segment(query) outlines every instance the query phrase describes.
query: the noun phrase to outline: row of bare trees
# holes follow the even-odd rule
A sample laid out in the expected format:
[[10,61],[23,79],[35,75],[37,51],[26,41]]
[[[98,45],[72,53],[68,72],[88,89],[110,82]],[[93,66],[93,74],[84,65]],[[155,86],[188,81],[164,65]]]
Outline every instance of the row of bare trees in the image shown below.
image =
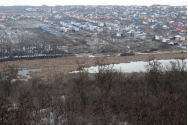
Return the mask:
[[15,57],[16,56],[18,58],[25,56],[23,57],[31,57],[41,55],[39,56],[52,55],[63,54],[64,52],[64,50],[60,48],[61,45],[56,42],[47,42],[42,39],[36,34],[26,31],[17,31],[16,33],[8,34],[10,35],[1,36],[0,45],[0,59],[11,58]]

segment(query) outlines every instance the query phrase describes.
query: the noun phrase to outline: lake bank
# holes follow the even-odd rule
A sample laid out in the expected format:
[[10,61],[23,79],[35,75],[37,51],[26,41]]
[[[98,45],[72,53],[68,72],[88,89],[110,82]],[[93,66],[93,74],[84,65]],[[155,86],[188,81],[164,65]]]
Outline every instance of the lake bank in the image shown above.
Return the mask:
[[[7,63],[10,65],[14,64],[18,66],[17,67],[21,68],[36,69],[43,67],[41,70],[42,71],[30,71],[28,74],[32,77],[38,77],[42,78],[47,79],[47,77],[52,75],[53,74],[59,73],[68,74],[70,71],[77,70],[78,66],[76,62],[85,63],[85,65],[86,67],[95,66],[96,58],[77,57],[67,57],[65,58],[45,59],[27,60],[20,60],[16,61],[4,62],[0,63],[0,65]],[[126,56],[123,57],[119,56],[107,57],[103,56],[103,58],[107,58],[105,59],[105,63],[106,65],[110,64],[127,63],[128,63],[132,61],[148,61],[149,57],[151,57],[152,54],[146,54],[142,55]],[[187,58],[187,53],[166,53],[164,54],[154,54],[156,60],[164,59],[170,59]]]
[[[103,68],[107,69],[108,70],[114,69],[112,70],[116,71],[119,71],[125,73],[140,72],[144,72],[148,71],[146,70],[148,65],[148,61],[136,61],[134,62],[126,63],[112,64],[103,66]],[[178,59],[164,59],[166,60],[162,59],[164,60],[153,60],[149,62],[151,63],[158,62],[163,68],[164,71],[171,67],[171,62],[178,62],[181,64],[179,65],[182,69],[182,64],[186,69],[187,63],[187,59],[182,59],[184,60]],[[99,71],[99,67],[100,67],[98,64],[97,66],[93,66],[84,68],[88,73],[98,73]],[[69,73],[77,73],[80,71],[76,70],[71,72]]]

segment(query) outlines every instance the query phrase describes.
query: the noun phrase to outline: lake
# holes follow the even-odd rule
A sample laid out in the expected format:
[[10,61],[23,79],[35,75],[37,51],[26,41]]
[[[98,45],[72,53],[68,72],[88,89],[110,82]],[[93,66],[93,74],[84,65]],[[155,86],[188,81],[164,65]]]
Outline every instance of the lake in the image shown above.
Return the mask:
[[[141,72],[139,71],[145,72],[146,70],[146,65],[148,65],[148,62],[144,61],[135,61],[137,62],[124,63],[114,64],[106,65],[107,67],[112,68],[116,70],[121,70],[121,72],[129,73],[134,72]],[[167,59],[165,60],[158,60],[156,61],[160,62],[163,67],[170,66],[170,62],[172,61],[176,61],[178,60],[176,59]],[[92,67],[84,68],[90,73],[97,73],[98,71],[98,66],[90,66]],[[185,58],[184,63],[186,63],[186,67],[187,65],[187,58],[186,60]],[[73,71],[70,73],[76,73],[80,71],[78,71]],[[178,61],[180,61],[181,63],[181,61],[179,58]]]

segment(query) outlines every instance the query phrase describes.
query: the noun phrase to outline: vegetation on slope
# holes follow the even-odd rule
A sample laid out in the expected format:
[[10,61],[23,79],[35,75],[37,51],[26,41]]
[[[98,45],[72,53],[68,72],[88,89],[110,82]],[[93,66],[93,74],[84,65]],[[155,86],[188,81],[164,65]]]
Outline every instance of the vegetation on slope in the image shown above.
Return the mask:
[[[9,80],[15,78],[16,70],[14,70],[13,66],[6,66],[5,70],[0,73],[0,79],[1,77],[0,86],[0,124],[67,124],[72,125],[97,124],[101,125],[112,124],[117,124],[125,122],[130,124],[149,125],[170,125],[187,124],[187,70],[182,58],[182,62],[172,62],[168,69],[161,66],[159,62],[155,61],[150,61],[146,67],[148,72],[142,73],[138,73],[124,74],[119,71],[115,71],[105,66],[105,58],[97,58],[96,63],[99,67],[99,72],[92,75],[84,70],[84,62],[77,61],[79,73],[66,75],[60,74],[56,74],[48,77],[48,81],[44,81],[39,78],[33,78],[27,82],[23,81],[18,81],[12,82]],[[11,85],[11,89],[7,89],[4,87],[4,83]],[[8,77],[4,77],[6,73]]]

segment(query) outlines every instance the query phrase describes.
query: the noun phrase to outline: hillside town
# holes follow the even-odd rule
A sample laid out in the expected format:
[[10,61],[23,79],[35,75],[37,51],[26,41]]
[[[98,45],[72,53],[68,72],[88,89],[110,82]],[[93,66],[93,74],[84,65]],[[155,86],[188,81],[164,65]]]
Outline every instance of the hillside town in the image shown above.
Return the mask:
[[[12,6],[10,7],[0,6],[0,15],[1,55],[5,55],[9,56],[12,51],[14,56],[19,56],[18,52],[14,51],[26,51],[26,53],[39,54],[47,54],[43,51],[50,53],[49,51],[60,51],[66,53],[78,54],[79,53],[123,53],[127,52],[142,53],[147,53],[155,51],[160,51],[187,50],[187,6],[152,5],[150,6],[109,6],[98,5],[92,6],[59,6],[61,5],[51,6],[41,5],[43,6]],[[28,42],[19,47],[13,47],[16,43],[20,45],[21,40],[18,33],[21,33],[26,39],[30,38],[28,34],[35,34],[38,42],[31,41],[30,47],[28,49]],[[10,47],[10,43],[15,44]],[[44,42],[47,46],[44,46]],[[51,36],[51,38],[47,37]]]

